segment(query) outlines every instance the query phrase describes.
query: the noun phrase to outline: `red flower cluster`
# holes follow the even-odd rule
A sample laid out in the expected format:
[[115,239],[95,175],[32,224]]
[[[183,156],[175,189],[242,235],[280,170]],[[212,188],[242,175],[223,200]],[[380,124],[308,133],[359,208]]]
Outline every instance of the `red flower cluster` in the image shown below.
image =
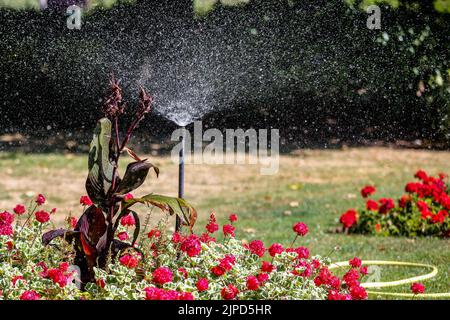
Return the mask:
[[297,222],[299,223],[295,223],[293,227],[293,231],[298,235],[301,236],[305,236],[308,232],[308,228],[306,224],[302,222]]
[[81,196],[80,199],[80,204],[84,206],[91,206],[93,203],[89,197],[90,196]]
[[193,234],[188,237],[183,240],[182,240],[180,249],[182,250],[180,251],[186,252],[189,257],[193,257],[198,255],[201,251],[201,244],[199,239],[197,235]]
[[231,225],[228,224],[223,226],[223,232],[225,236],[230,235],[228,236],[235,237],[235,227],[234,227]]
[[48,270],[44,264],[43,266],[44,270],[41,274],[42,277],[50,279],[56,284],[57,284],[62,288],[66,286],[71,280],[73,273],[68,271],[69,265],[67,262],[61,262],[58,268],[49,269]]
[[165,290],[160,288],[152,287],[148,287],[144,289],[145,295],[145,300],[194,300],[192,293],[188,292],[178,292],[174,290]]
[[362,197],[365,198],[366,198],[371,195],[375,193],[376,192],[376,188],[373,186],[369,185],[362,188],[361,193]]
[[140,259],[137,257],[133,255],[129,254],[125,254],[119,258],[119,262],[123,265],[130,269],[132,269],[136,268],[138,264]]
[[25,206],[21,204],[17,204],[15,208],[12,210],[18,215],[22,215],[26,210]]
[[36,220],[41,223],[45,223],[49,221],[50,219],[50,214],[47,212],[43,210],[39,211],[38,210],[35,214]]
[[340,216],[340,221],[346,229],[347,229],[353,226],[358,220],[358,216],[356,210],[352,209],[350,209]]
[[123,226],[134,226],[135,224],[135,220],[132,214],[127,214],[121,218],[120,223]]
[[153,271],[152,276],[153,282],[157,284],[162,285],[166,283],[172,282],[173,278],[173,274],[171,270],[169,268],[165,267],[159,267]]
[[274,257],[276,254],[280,254],[284,251],[284,247],[280,244],[279,243],[275,243],[271,245],[268,250],[270,255],[270,256]]
[[219,226],[216,222],[215,214],[213,213],[211,213],[208,224],[206,226],[206,230],[211,234],[219,230]]
[[43,205],[45,203],[46,199],[44,196],[45,195],[40,194],[36,197],[35,202],[36,202],[38,206]]
[[239,291],[234,285],[230,284],[228,286],[224,287],[221,291],[221,295],[224,300],[231,300],[235,299],[239,292]]
[[217,276],[221,276],[232,269],[236,261],[236,259],[233,255],[229,254],[228,253],[225,257],[219,260],[219,265],[215,266],[211,270],[212,273]]
[[425,287],[422,283],[418,283],[416,282],[411,285],[411,291],[415,294],[421,294],[425,292]]
[[204,278],[202,278],[197,281],[196,286],[199,292],[206,291],[208,289],[209,285],[208,280]]
[[36,291],[32,290],[28,290],[23,292],[20,297],[20,300],[40,300],[40,296]]
[[13,229],[12,224],[14,220],[14,216],[10,213],[6,211],[5,211],[1,213],[0,214],[0,235],[12,236],[13,232]]
[[264,247],[264,243],[260,240],[253,240],[247,247],[250,251],[252,253],[260,257],[264,256],[265,252],[266,252],[266,248]]

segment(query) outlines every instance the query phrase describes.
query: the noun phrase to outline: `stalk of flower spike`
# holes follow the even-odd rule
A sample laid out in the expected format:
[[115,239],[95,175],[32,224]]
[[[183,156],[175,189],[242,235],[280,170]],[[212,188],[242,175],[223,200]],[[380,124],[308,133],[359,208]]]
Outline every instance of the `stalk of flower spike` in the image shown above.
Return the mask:
[[[181,139],[181,147],[179,153],[179,171],[178,192],[178,197],[180,198],[184,198],[184,151],[185,141],[184,130],[185,128],[183,126],[183,135]],[[181,219],[177,214],[176,219],[175,232],[179,232],[181,227]]]

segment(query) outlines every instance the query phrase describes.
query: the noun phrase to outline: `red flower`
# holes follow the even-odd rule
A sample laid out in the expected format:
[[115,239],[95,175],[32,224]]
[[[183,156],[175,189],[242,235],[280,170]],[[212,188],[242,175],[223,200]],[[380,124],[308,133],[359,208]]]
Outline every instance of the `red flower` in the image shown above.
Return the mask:
[[349,265],[353,268],[357,268],[361,267],[361,265],[362,261],[359,258],[355,257],[353,259],[349,260]]
[[237,221],[238,219],[237,215],[235,214],[231,214],[229,217],[229,221],[232,223]]
[[363,287],[358,284],[350,287],[349,291],[352,298],[352,299],[357,300],[363,300],[367,299],[367,295],[368,296],[366,291]]
[[90,196],[81,196],[80,199],[80,204],[82,204],[84,206],[91,206],[93,203],[89,197]]
[[14,215],[6,211],[0,213],[0,223],[8,224],[12,224],[14,220]]
[[385,214],[395,207],[395,203],[394,203],[393,199],[387,198],[382,198],[378,201],[381,205],[379,208],[379,213],[381,214]]
[[364,266],[360,267],[360,272],[362,275],[366,275],[368,274],[368,270],[367,266]]
[[201,244],[197,236],[193,234],[188,237],[182,241],[180,249],[188,254],[189,257],[193,257],[198,255],[201,251]]
[[120,223],[123,226],[134,226],[135,224],[135,220],[132,214],[127,214],[121,218]]
[[42,194],[39,194],[35,200],[35,202],[36,202],[38,206],[43,205],[45,203],[46,199]]
[[54,283],[59,285],[62,288],[66,286],[68,282],[68,276],[62,270],[58,268],[53,268],[55,269],[49,269],[47,272],[47,277],[51,279]]
[[264,272],[270,273],[275,269],[274,265],[271,264],[271,263],[264,261],[263,260],[261,270]]
[[257,278],[260,284],[262,285],[269,280],[269,275],[266,273],[259,273],[257,276]]
[[13,229],[11,224],[1,223],[0,221],[0,235],[12,236],[13,234]]
[[28,290],[30,291],[25,291],[21,294],[20,299],[21,300],[39,300],[40,298],[40,296],[37,292],[33,290]]
[[120,232],[119,234],[118,232],[117,238],[118,236],[119,240],[124,241],[130,238],[129,237],[129,236],[127,232]]
[[21,214],[25,213],[26,209],[24,205],[18,204],[17,204],[13,210],[17,215],[21,215]]
[[373,186],[368,185],[363,188],[362,187],[361,194],[363,198],[366,198],[371,195],[375,193],[376,192],[376,188]]
[[411,285],[411,291],[415,294],[420,294],[424,293],[425,289],[425,287],[422,283],[418,283],[416,282]]
[[49,221],[50,220],[50,216],[49,213],[43,210],[42,210],[35,213],[36,220],[41,223],[44,223]]
[[209,285],[208,280],[204,278],[202,278],[197,281],[196,286],[199,292],[206,291],[208,289]]
[[266,249],[264,246],[263,242],[260,240],[254,240],[249,244],[248,248],[250,251],[252,253],[260,257],[262,257],[265,253]]
[[282,245],[278,243],[275,243],[271,245],[268,250],[270,255],[270,256],[274,257],[277,254],[281,254],[284,250],[284,249]]
[[160,267],[156,269],[155,269],[152,274],[152,278],[154,283],[162,285],[166,283],[172,282],[173,278],[173,274],[171,270],[169,268],[165,267]]
[[328,294],[328,300],[351,300],[351,296],[349,295],[344,295],[338,292],[340,291],[336,290],[330,290]]
[[356,210],[352,209],[351,209],[342,214],[340,218],[340,222],[342,223],[345,228],[349,228],[354,225],[357,221],[358,219]]
[[377,223],[376,225],[375,223],[375,230],[378,234],[381,230],[381,224]]
[[212,268],[211,271],[215,276],[222,276],[226,271],[223,267],[219,266],[216,266]]
[[419,170],[415,173],[414,177],[415,177],[423,181],[427,180],[428,178],[428,177],[427,173],[423,170]]
[[77,225],[78,221],[75,217],[68,217],[67,220],[67,222],[72,229],[75,229]]
[[23,276],[14,276],[11,280],[11,281],[13,285],[14,287],[16,283],[18,280],[24,280]]
[[349,287],[350,286],[354,286],[354,285],[358,284],[359,276],[359,275],[358,271],[354,269],[350,269],[343,277],[343,279]]
[[369,199],[366,203],[366,209],[369,210],[373,211],[377,211],[379,207],[377,202],[371,199]]
[[228,224],[223,226],[223,232],[225,236],[230,235],[228,236],[235,237],[235,227],[234,227],[231,225]]
[[444,210],[440,210],[438,213],[432,216],[432,222],[435,223],[444,223],[445,219],[448,215],[448,212]]
[[101,288],[105,288],[105,286],[106,284],[104,279],[102,278],[98,279],[96,281],[97,286]]
[[186,280],[188,277],[188,273],[186,269],[181,267],[179,268],[178,269],[178,273],[179,271]]
[[248,276],[247,278],[246,285],[248,290],[250,290],[254,291],[258,289],[259,289],[260,284],[257,278],[258,277],[252,276]]
[[132,194],[130,193],[128,193],[124,195],[123,200],[126,201],[127,201],[134,198]]
[[156,229],[152,229],[148,234],[148,238],[150,239],[154,237],[156,238],[160,237],[161,233],[160,231]]
[[238,290],[234,285],[230,284],[228,286],[223,288],[221,291],[221,295],[223,299],[228,300],[232,300],[236,297],[239,292]]
[[190,292],[180,292],[178,296],[178,300],[194,300],[194,297],[192,293]]
[[201,242],[206,243],[212,242],[216,242],[216,239],[214,237],[210,237],[208,233],[203,233],[199,239]]
[[171,241],[175,244],[179,243],[180,241],[181,243],[182,238],[180,234],[181,233],[176,232],[174,233],[173,233]]
[[316,286],[320,286],[328,283],[330,280],[332,276],[332,275],[328,268],[324,267],[322,268],[321,268],[318,275],[314,280],[314,282]]
[[306,224],[302,222],[297,222],[299,223],[295,223],[293,227],[293,231],[298,234],[297,235],[301,236],[305,236],[308,232],[308,228]]
[[137,267],[139,261],[136,257],[129,254],[126,254],[119,258],[119,261],[120,263],[128,268],[132,269]]

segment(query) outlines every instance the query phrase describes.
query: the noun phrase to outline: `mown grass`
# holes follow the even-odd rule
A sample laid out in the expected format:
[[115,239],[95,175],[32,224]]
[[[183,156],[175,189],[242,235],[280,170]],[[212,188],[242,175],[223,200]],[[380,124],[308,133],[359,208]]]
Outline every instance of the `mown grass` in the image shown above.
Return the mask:
[[[222,224],[230,212],[239,214],[238,237],[249,241],[258,238],[267,243],[280,242],[287,246],[293,239],[291,227],[295,221],[303,221],[309,225],[310,233],[298,243],[309,247],[313,254],[327,255],[335,246],[340,248],[331,255],[333,261],[347,260],[356,255],[367,260],[387,260],[415,262],[436,265],[439,269],[438,276],[424,282],[429,293],[450,292],[450,241],[436,238],[405,238],[338,234],[334,232],[339,215],[348,208],[357,208],[365,205],[359,195],[359,188],[366,184],[376,184],[378,191],[376,197],[399,197],[403,192],[404,184],[413,179],[412,175],[420,167],[434,174],[440,172],[450,173],[450,152],[396,150],[379,148],[326,151],[305,150],[293,155],[281,157],[279,174],[272,176],[259,175],[259,168],[254,166],[216,166],[212,165],[186,166],[186,194],[189,201],[195,205],[200,214],[197,228],[200,232],[211,209],[215,210]],[[86,174],[86,155],[36,154],[32,155],[1,153],[0,161],[0,209],[10,208],[19,201],[23,201],[32,196],[32,191],[45,193],[52,205],[58,205],[61,218],[70,211],[75,215],[79,214],[78,198],[84,193],[84,181]],[[154,192],[176,196],[177,166],[167,158],[150,159],[161,167],[160,180],[149,178],[140,194]],[[428,273],[428,269],[383,266],[380,270],[382,281],[390,281]],[[385,291],[409,292],[409,285],[381,289]]]

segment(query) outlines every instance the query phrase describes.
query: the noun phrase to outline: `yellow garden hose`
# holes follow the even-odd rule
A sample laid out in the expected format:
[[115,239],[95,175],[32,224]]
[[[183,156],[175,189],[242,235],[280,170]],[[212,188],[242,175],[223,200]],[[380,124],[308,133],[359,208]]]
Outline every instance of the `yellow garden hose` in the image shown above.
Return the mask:
[[[376,288],[397,286],[421,281],[429,279],[434,277],[437,275],[438,271],[437,267],[427,264],[416,263],[397,261],[369,260],[362,261],[362,265],[389,265],[396,266],[419,267],[427,268],[432,270],[431,272],[426,274],[409,278],[394,281],[380,282],[371,282],[361,283],[361,286],[365,288]],[[421,294],[405,293],[384,292],[378,291],[371,291],[367,291],[368,294],[392,296],[401,297],[420,298],[450,298],[450,292],[444,293],[425,293]],[[350,266],[348,261],[342,261],[340,262],[335,262],[330,265],[329,269],[334,269],[346,266]]]

